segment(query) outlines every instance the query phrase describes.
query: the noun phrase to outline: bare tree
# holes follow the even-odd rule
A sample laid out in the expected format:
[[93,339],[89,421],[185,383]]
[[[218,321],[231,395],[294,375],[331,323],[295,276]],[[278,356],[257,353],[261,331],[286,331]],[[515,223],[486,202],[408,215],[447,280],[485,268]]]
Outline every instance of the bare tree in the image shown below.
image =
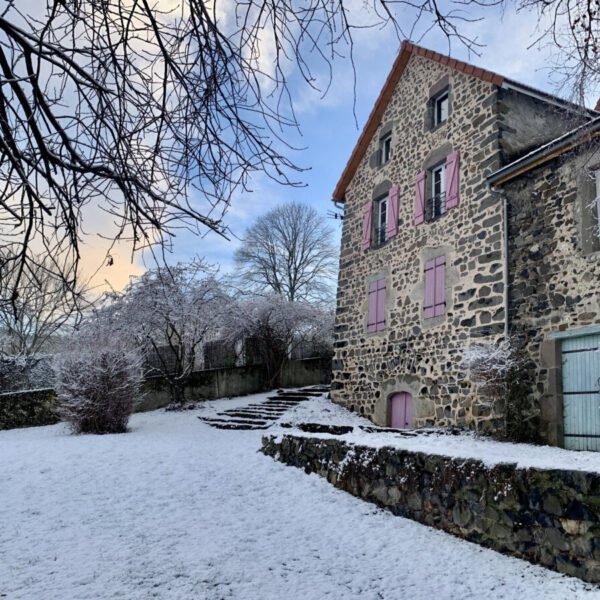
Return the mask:
[[235,252],[235,259],[238,269],[238,276],[243,286],[254,292],[263,292],[280,294],[289,301],[331,298],[333,293],[338,251],[333,242],[333,232],[318,213],[308,205],[291,202],[272,209],[245,232],[241,247]]
[[151,363],[151,372],[158,373],[167,381],[171,393],[172,405],[176,407],[184,405],[186,384],[195,367],[197,352],[209,332],[218,328],[220,324],[220,316],[227,306],[228,300],[213,272],[203,261],[195,260],[189,263],[179,263],[173,266],[165,266],[148,271],[128,287],[123,294],[113,297],[113,301],[105,310],[113,314],[116,321],[120,323],[119,329],[127,337],[137,340],[138,345],[145,351],[146,360]]
[[288,301],[284,296],[277,294],[245,298],[240,302],[231,304],[221,330],[222,337],[232,343],[252,339],[266,372],[265,388],[270,389],[280,386],[283,369],[295,348],[308,341],[325,346],[331,343],[333,336],[333,312],[315,304]]
[[[297,128],[291,84],[300,81],[325,93],[331,83],[332,64],[345,56],[353,61],[354,34],[358,28],[392,26],[399,36],[417,41],[434,27],[476,52],[479,44],[467,34],[467,23],[478,19],[488,7],[503,4],[507,0],[370,0],[360,11],[348,0],[273,1],[255,0],[174,0],[164,5],[161,0],[35,0],[27,3],[5,0],[0,8],[0,245],[16,242],[7,267],[14,270],[13,285],[18,288],[29,263],[35,263],[41,252],[49,256],[54,273],[63,278],[67,289],[73,289],[77,278],[83,217],[88,206],[99,207],[110,215],[115,227],[115,239],[130,239],[134,250],[168,242],[176,228],[185,227],[203,233],[210,229],[226,235],[223,217],[234,189],[248,187],[249,176],[258,171],[284,184],[293,184],[294,165],[287,156],[289,133]],[[554,14],[556,22],[565,20],[582,76],[597,73],[597,9],[595,0],[517,0],[516,7]],[[556,43],[562,43],[556,29],[545,30]]]
[[[458,29],[468,19],[451,7],[444,11],[435,0],[400,3],[408,28],[402,28],[388,0],[372,0],[374,10],[351,11],[350,3],[342,0],[311,0],[306,2],[250,0],[178,0],[164,4],[159,0],[35,0],[29,3],[6,0],[0,8],[0,243],[17,242],[7,267],[14,271],[13,284],[18,289],[29,263],[35,263],[41,251],[50,257],[54,273],[62,277],[68,290],[76,284],[86,206],[96,206],[109,213],[116,229],[115,239],[129,239],[135,249],[169,241],[175,229],[185,226],[202,234],[209,229],[226,234],[223,216],[235,188],[247,188],[249,175],[258,171],[284,184],[293,184],[294,164],[286,157],[288,133],[297,128],[289,80],[302,81],[325,92],[331,82],[331,64],[345,54],[352,58],[354,28],[393,23],[401,36],[411,37],[415,23],[441,26],[447,35],[473,45]],[[496,0],[477,0],[476,4],[493,5]],[[318,86],[321,73],[328,74]]]
[[27,358],[32,357],[48,349],[54,337],[64,332],[68,328],[76,325],[81,309],[90,305],[85,286],[79,285],[73,289],[71,294],[67,294],[62,280],[53,275],[51,259],[46,256],[37,256],[23,273],[17,287],[15,280],[17,273],[9,266],[12,247],[7,247],[0,252],[0,297],[12,294],[12,302],[0,303],[0,354]]
[[538,45],[549,45],[554,58],[554,69],[558,76],[559,86],[574,100],[583,105],[590,94],[597,95],[600,83],[600,7],[597,0],[521,0],[517,3],[518,9],[536,11],[538,15],[538,36],[534,43]]

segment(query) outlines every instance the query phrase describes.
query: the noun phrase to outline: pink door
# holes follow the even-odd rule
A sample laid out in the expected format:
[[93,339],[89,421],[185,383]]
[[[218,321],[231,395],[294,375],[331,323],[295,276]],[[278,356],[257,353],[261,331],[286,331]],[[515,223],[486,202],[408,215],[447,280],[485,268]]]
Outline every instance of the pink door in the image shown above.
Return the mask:
[[402,429],[413,427],[413,408],[412,395],[406,392],[395,393],[391,398],[390,403],[390,424],[392,428]]

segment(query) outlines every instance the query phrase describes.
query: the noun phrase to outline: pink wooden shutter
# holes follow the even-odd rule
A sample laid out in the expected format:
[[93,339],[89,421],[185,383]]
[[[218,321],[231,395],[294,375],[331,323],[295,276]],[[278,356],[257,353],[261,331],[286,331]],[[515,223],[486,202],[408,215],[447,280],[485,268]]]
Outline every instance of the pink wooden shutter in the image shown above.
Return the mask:
[[373,332],[377,330],[377,307],[378,285],[378,281],[374,281],[369,284],[368,304],[367,327],[367,332]]
[[376,322],[376,331],[382,331],[385,327],[385,302],[386,284],[386,280],[383,278],[377,281],[377,305],[376,309],[377,313]]
[[388,198],[388,221],[387,226],[386,239],[389,239],[396,235],[398,230],[398,217],[399,195],[399,186],[393,186],[390,190]]
[[425,269],[425,290],[424,313],[424,318],[430,318],[435,316],[435,259],[426,262]]
[[459,200],[459,151],[454,151],[447,156],[446,161],[446,187],[447,193],[446,204],[446,208],[453,208],[458,206]]
[[363,217],[363,228],[362,245],[362,249],[365,250],[369,249],[371,245],[372,216],[373,204],[374,202],[370,201],[365,204],[364,208]]
[[446,306],[445,303],[445,256],[435,258],[435,283],[434,306],[434,316],[444,315]]
[[420,171],[416,177],[415,192],[414,217],[414,224],[418,225],[424,222],[425,208],[425,185],[426,175],[424,171]]

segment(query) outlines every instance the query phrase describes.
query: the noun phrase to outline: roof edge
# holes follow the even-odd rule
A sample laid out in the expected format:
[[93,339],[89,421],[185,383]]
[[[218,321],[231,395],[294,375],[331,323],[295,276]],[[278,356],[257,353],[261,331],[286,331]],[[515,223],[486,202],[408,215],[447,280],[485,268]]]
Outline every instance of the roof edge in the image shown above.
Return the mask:
[[413,54],[433,60],[460,72],[476,77],[500,87],[508,87],[546,102],[561,106],[568,110],[586,113],[591,117],[598,114],[597,111],[573,103],[546,92],[518,82],[491,71],[486,70],[414,44],[405,39],[401,44],[399,52],[359,137],[356,143],[332,195],[332,200],[336,202],[344,202],[346,190],[367,150],[368,146],[378,127],[396,86],[410,58]]
[[413,54],[421,56],[448,66],[453,69],[474,76],[498,86],[503,84],[505,78],[498,74],[475,66],[414,44],[405,39],[401,44],[399,53],[394,62],[391,70],[377,99],[332,195],[332,200],[343,202],[346,190],[359,165],[376,130],[379,125],[396,86],[410,58]]
[[497,187],[560,155],[581,144],[600,136],[600,115],[592,120],[535,149],[531,152],[496,171],[487,177],[488,184],[493,187]]

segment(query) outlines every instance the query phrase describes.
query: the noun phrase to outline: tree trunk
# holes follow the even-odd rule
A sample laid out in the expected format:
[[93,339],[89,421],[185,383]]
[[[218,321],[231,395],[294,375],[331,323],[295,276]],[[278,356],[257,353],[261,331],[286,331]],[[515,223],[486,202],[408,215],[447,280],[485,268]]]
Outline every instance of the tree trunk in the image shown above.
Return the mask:
[[179,409],[183,407],[186,401],[185,394],[185,382],[177,380],[178,381],[170,381],[169,383],[171,399],[171,402],[169,406],[170,409]]

